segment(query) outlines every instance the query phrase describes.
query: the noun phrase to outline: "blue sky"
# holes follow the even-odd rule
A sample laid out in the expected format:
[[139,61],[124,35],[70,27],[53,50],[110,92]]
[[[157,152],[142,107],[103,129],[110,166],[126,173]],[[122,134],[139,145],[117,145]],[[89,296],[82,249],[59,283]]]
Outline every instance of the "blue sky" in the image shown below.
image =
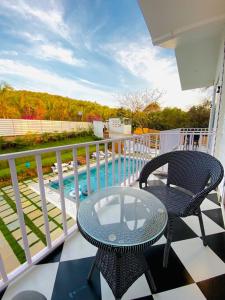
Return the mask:
[[165,92],[160,103],[164,106],[175,106],[186,108],[193,104],[197,104],[202,97],[200,91],[181,91],[178,73],[173,51],[152,46],[151,39],[139,7],[137,0],[50,0],[46,1],[22,0],[0,0],[0,81],[6,81],[17,89],[24,89],[38,91],[44,91],[74,98],[94,101],[111,106],[118,106],[118,95],[139,90],[157,88],[161,89]]

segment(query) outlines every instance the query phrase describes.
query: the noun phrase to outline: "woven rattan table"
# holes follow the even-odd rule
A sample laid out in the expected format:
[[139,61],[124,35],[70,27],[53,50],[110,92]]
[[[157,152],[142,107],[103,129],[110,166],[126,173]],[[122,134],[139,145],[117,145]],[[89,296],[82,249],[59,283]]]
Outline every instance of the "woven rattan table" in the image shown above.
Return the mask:
[[128,187],[110,187],[93,194],[85,200],[81,202],[78,212],[77,222],[81,233],[87,240],[98,248],[95,260],[87,279],[90,283],[92,272],[96,266],[104,277],[109,285],[116,299],[120,299],[132,284],[144,273],[152,291],[156,290],[155,284],[144,255],[144,251],[161,237],[166,227],[168,217],[166,209],[162,203],[153,195],[148,192],[139,189]]

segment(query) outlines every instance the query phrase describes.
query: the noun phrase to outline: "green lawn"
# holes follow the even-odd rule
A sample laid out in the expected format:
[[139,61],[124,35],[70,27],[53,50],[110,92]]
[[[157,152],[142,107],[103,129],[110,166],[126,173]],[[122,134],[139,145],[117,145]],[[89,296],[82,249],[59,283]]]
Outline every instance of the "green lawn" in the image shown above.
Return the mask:
[[[97,138],[93,136],[81,136],[83,137],[70,138],[58,141],[54,141],[41,144],[36,144],[25,147],[17,149],[4,150],[0,150],[0,154],[8,153],[12,152],[27,151],[36,149],[40,149],[65,145],[82,143],[86,142],[95,141]],[[30,177],[36,176],[35,172],[36,168],[35,157],[33,156],[27,156],[22,158],[16,159],[16,163],[17,171],[19,175],[23,176],[23,179]],[[47,168],[44,171],[50,171],[50,167],[56,160],[56,156],[54,152],[50,152],[42,154],[42,166]],[[0,161],[0,181],[4,181],[10,178],[10,174],[8,165],[8,161]],[[70,150],[63,151],[61,152],[62,156],[62,161],[67,162],[73,159],[71,148]],[[78,156],[82,156],[85,157],[85,148],[79,148],[77,152]],[[90,154],[96,150],[96,146],[90,146]],[[28,170],[25,165],[26,162],[30,162],[30,166]],[[32,170],[34,174],[32,176]],[[26,174],[29,175],[30,176],[26,176]]]

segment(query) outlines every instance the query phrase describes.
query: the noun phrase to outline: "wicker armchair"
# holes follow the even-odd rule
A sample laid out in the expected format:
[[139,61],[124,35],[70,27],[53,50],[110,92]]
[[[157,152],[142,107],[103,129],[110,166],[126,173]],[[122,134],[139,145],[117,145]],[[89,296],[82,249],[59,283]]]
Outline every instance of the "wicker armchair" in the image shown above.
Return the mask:
[[[139,181],[139,187],[153,194],[161,200],[167,208],[169,217],[167,228],[167,242],[164,251],[163,266],[167,268],[170,246],[172,241],[173,227],[173,222],[176,217],[186,217],[192,215],[198,216],[202,235],[203,245],[207,245],[204,228],[200,207],[201,204],[210,191],[214,190],[219,184],[223,178],[224,172],[222,165],[217,159],[210,155],[202,152],[192,151],[174,151],[158,156],[147,163],[143,168],[140,174]],[[164,186],[152,186],[148,184],[148,178],[151,173],[166,164],[168,164],[168,171],[167,184]]]

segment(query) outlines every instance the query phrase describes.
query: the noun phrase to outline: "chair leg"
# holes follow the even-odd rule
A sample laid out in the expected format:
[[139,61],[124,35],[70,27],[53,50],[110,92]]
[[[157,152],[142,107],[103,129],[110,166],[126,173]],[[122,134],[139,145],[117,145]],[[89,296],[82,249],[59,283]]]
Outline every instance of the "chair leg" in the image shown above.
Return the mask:
[[167,242],[164,249],[163,263],[163,267],[166,268],[167,268],[168,263],[168,259],[170,250],[170,248],[172,240],[173,223],[173,220],[171,219],[168,220],[167,231]]
[[90,284],[91,281],[91,279],[95,266],[95,260],[92,265],[88,275],[87,280]]
[[145,272],[145,276],[147,281],[150,288],[153,293],[156,293],[156,287],[153,276],[152,275],[150,271],[151,270],[148,270]]
[[203,221],[201,212],[200,211],[198,215],[200,226],[202,237],[204,247],[205,246],[207,246],[207,243],[205,233]]

